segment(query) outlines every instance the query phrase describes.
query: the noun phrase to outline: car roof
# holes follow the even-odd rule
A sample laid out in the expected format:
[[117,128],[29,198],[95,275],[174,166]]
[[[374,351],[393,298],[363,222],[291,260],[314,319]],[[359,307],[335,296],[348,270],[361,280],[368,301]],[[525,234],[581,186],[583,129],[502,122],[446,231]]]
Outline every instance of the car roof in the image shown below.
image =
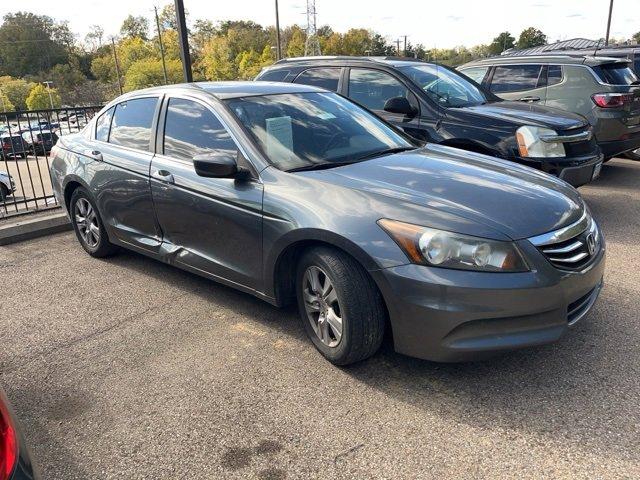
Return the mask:
[[523,55],[519,56],[515,55],[497,56],[484,59],[475,60],[464,65],[464,66],[487,65],[497,65],[529,63],[553,64],[582,65],[595,66],[612,63],[628,63],[628,60],[619,58],[581,54],[573,55],[559,55]]
[[276,82],[252,81],[221,81],[217,82],[199,82],[176,84],[137,90],[121,96],[114,100],[115,103],[126,100],[128,98],[147,94],[191,91],[195,90],[204,91],[221,100],[241,97],[280,94],[293,93],[326,92],[326,90],[311,86]]
[[266,69],[285,68],[288,66],[294,66],[298,65],[302,66],[332,63],[343,63],[347,62],[366,63],[370,64],[373,63],[384,64],[396,67],[411,65],[418,63],[433,63],[431,62],[426,62],[422,60],[409,57],[381,56],[313,56],[309,57],[295,57],[283,59],[270,66]]

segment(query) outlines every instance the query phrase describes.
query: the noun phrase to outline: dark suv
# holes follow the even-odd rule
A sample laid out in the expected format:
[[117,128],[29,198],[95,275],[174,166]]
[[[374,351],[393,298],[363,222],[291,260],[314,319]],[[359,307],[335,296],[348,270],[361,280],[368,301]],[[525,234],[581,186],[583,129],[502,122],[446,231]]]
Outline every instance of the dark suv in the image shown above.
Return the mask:
[[350,98],[417,139],[452,146],[517,162],[558,176],[575,186],[583,185],[598,176],[603,159],[588,121],[582,116],[551,108],[520,102],[503,101],[468,77],[448,67],[412,59],[389,57],[308,57],[282,60],[262,71],[255,80],[287,82],[312,85],[335,91]]

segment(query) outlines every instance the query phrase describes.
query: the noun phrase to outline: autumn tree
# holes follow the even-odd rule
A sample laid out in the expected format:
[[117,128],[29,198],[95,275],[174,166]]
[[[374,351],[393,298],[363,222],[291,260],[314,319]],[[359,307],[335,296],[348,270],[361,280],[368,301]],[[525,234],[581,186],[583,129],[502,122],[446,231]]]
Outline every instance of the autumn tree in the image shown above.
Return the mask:
[[29,110],[42,110],[52,108],[59,108],[61,105],[61,100],[57,89],[45,87],[43,84],[36,84],[31,90],[26,100],[26,105]]
[[145,17],[141,16],[136,16],[130,15],[124,20],[120,30],[122,36],[130,38],[139,38],[143,40],[147,40],[149,28],[148,21]]

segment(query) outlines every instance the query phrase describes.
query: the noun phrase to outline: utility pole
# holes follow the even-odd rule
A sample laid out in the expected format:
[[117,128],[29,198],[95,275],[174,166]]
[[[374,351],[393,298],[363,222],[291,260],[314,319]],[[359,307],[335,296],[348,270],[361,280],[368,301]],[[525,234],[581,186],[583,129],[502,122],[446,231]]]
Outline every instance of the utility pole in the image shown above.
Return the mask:
[[179,37],[180,50],[185,82],[190,83],[193,81],[191,66],[191,61],[189,49],[188,36],[183,0],[174,0],[175,2],[176,17]]
[[407,35],[404,35],[404,45],[403,56],[407,57]]
[[115,44],[114,38],[112,36],[111,40],[114,59],[117,77],[119,90],[121,96],[123,93],[123,87],[122,87],[120,71],[118,59]]
[[54,106],[52,98],[51,89],[51,84],[54,82],[50,81],[41,82],[46,85],[50,101],[50,105],[52,110],[54,109]]
[[609,42],[610,30],[611,21],[612,17],[613,1],[615,0],[610,0],[610,4],[608,17],[606,33],[605,42],[605,46],[608,46]]
[[276,52],[277,60],[280,60],[282,58],[281,45],[280,31],[279,18],[279,13],[278,0],[275,0],[275,10],[276,32]]
[[395,42],[397,46],[396,53],[397,51],[397,55],[399,58],[400,54],[400,39],[397,39]]
[[164,81],[165,85],[168,84],[168,80],[165,59],[164,47],[163,44],[162,35],[157,8],[158,7],[154,6],[155,18],[157,27],[157,31],[159,43],[163,71]]

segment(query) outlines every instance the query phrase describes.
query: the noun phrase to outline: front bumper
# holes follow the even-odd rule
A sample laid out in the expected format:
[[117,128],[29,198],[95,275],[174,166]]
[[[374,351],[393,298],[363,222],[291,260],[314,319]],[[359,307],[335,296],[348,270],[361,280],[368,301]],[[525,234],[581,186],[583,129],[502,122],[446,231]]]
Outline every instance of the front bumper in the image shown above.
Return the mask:
[[558,177],[575,187],[583,185],[597,178],[600,170],[600,167],[604,160],[604,155],[598,151],[597,153],[584,156],[574,157],[567,157],[555,159],[535,159],[518,157],[518,162]]
[[533,245],[526,240],[517,242],[527,257],[537,260],[529,273],[499,273],[473,272],[412,265],[405,265],[376,271],[374,275],[385,299],[389,311],[396,352],[429,360],[448,362],[476,360],[493,355],[498,352],[554,342],[572,325],[587,315],[594,304],[603,284],[604,262],[604,244],[591,262],[579,272],[559,270],[548,262]]

